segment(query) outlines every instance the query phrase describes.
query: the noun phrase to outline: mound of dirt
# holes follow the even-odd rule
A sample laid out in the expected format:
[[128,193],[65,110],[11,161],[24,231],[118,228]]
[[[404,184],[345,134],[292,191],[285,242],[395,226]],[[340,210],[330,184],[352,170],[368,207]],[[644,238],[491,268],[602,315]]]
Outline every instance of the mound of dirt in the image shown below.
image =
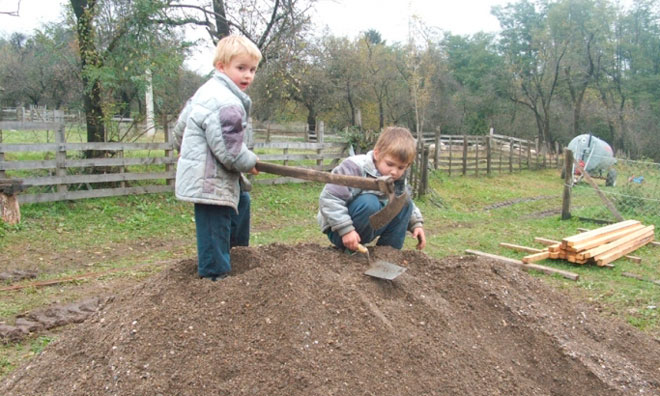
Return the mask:
[[438,261],[418,252],[373,247],[372,256],[408,266],[408,271],[391,283],[362,275],[367,258],[309,244],[293,246],[273,245],[255,248],[239,248],[232,250],[233,275],[217,282],[198,279],[194,260],[182,261],[119,295],[81,324],[71,328],[24,367],[17,369],[0,383],[1,395],[454,395],[588,395],[660,394],[660,343],[626,324],[601,317],[595,308],[572,300],[518,269],[477,257],[455,257]]

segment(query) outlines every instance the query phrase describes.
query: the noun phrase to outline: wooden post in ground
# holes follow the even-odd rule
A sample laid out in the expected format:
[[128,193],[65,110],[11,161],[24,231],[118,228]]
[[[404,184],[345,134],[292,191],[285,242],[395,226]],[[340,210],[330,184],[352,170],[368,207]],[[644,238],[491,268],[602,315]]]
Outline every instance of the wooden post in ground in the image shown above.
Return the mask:
[[514,151],[513,142],[513,138],[509,138],[509,173],[513,173],[513,149]]
[[479,174],[479,152],[480,140],[478,136],[475,136],[475,175],[478,176]]
[[[164,136],[164,142],[169,144],[172,140],[170,134],[167,116],[166,114],[162,114],[162,120]],[[165,164],[165,170],[170,173],[174,168],[174,162],[176,162],[173,149],[165,150],[165,156],[173,162]],[[175,178],[169,178],[166,180],[166,184],[172,186],[175,184]]]
[[491,174],[492,148],[492,144],[491,142],[492,138],[489,134],[486,139],[486,172],[489,177]]
[[573,174],[572,170],[573,166],[573,154],[571,150],[565,148],[564,152],[565,156],[564,165],[565,174],[564,181],[564,185],[562,205],[562,220],[570,219],[571,216],[570,211],[571,191],[573,179]]
[[448,175],[451,176],[452,169],[453,149],[453,138],[450,134],[449,139],[449,160]]
[[[56,134],[56,143],[58,143],[58,147],[56,153],[56,175],[59,178],[63,178],[67,175],[66,160],[66,152],[65,145],[66,141],[65,134],[65,124],[60,124],[57,129]],[[66,193],[68,190],[68,185],[65,183],[61,183],[57,185],[57,192],[62,192]]]
[[438,127],[435,132],[435,141],[434,162],[434,169],[436,169],[437,171],[438,166],[441,140],[440,135],[441,135],[441,131],[440,127]]
[[468,146],[468,142],[467,135],[463,135],[463,149],[462,168],[462,172],[463,176],[465,176],[467,171],[467,157],[468,149],[467,151]]

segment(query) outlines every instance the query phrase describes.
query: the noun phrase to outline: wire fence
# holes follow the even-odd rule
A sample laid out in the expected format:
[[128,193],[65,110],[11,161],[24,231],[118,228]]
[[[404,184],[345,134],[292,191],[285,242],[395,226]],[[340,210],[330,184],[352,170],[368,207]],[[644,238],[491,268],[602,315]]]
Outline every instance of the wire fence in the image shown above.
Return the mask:
[[[615,213],[607,206],[602,197],[610,201],[623,218],[640,220],[660,226],[660,163],[625,159],[617,159],[615,164],[609,169],[598,169],[589,173],[598,188],[595,188],[584,180],[578,171],[575,176],[575,181],[572,186],[570,212],[572,216],[606,222],[617,221]],[[616,179],[611,180],[614,174]]]

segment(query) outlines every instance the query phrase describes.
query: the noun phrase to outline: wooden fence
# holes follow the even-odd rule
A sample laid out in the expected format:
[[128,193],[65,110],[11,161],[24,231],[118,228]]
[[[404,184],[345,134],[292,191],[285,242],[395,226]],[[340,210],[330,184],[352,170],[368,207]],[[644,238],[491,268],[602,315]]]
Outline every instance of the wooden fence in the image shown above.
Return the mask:
[[[0,121],[0,181],[13,180],[11,190],[16,191],[16,179],[23,180],[18,197],[19,203],[31,203],[173,191],[177,157],[168,130],[150,142],[130,143],[75,143],[66,141],[65,127],[63,123]],[[553,166],[559,167],[560,159],[557,154],[545,154],[532,141],[499,135],[475,136],[454,136],[437,134],[431,137],[433,143],[426,145],[411,173],[411,182],[417,196],[426,193],[429,167],[451,175],[486,175],[495,172],[509,172]],[[261,160],[328,171],[349,155],[349,146],[336,135],[326,136],[321,125],[314,137],[317,142],[311,142],[307,131],[290,131],[272,128],[269,132],[258,129],[248,143]],[[2,130],[15,129],[29,131],[45,130],[56,131],[54,142],[15,144],[2,143]],[[252,180],[256,183],[286,183],[294,179],[260,175]],[[102,153],[101,157],[88,156],[90,152]],[[287,136],[292,139],[283,142]]]
[[[31,203],[164,192],[173,191],[177,157],[169,133],[164,133],[160,142],[122,143],[78,143],[66,142],[65,124],[41,123],[23,123],[0,121],[0,180],[22,180],[18,199],[19,203]],[[328,170],[335,166],[339,160],[346,157],[348,148],[345,143],[292,142],[253,142],[251,147],[261,160]],[[2,129],[43,130],[55,131],[55,142],[18,144],[5,144],[2,140]],[[253,181],[257,183],[283,183],[291,180],[260,175]],[[91,151],[103,153],[103,157],[96,158],[84,156]],[[17,190],[15,184],[11,184],[12,194]],[[21,153],[19,161],[17,153]]]
[[553,167],[559,168],[563,158],[558,153],[558,145],[553,151],[540,146],[533,141],[500,135],[471,136],[465,135],[460,136],[454,135],[437,135],[435,142],[428,145],[429,155],[429,160],[434,168],[445,172],[450,175],[459,173],[463,175],[472,174],[477,175],[495,172],[512,172],[517,170]]

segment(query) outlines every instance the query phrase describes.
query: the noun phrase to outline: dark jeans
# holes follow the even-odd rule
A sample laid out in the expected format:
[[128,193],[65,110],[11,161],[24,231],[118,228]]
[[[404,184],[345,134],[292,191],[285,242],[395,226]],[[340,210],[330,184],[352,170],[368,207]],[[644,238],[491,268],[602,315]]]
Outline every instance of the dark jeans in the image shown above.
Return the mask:
[[[373,230],[369,221],[369,216],[383,208],[385,204],[380,202],[377,196],[373,194],[362,194],[349,203],[348,210],[353,222],[356,231],[360,236],[362,244],[366,244],[379,237],[377,245],[382,246],[390,246],[397,249],[401,249],[403,245],[411,214],[412,214],[412,206],[409,201],[402,209],[400,213],[396,216],[385,226],[377,230]],[[327,232],[328,237],[333,244],[339,248],[344,249],[342,238],[336,231]]]
[[219,277],[231,271],[230,259],[230,249],[234,246],[248,246],[250,230],[250,195],[246,192],[242,192],[240,197],[237,214],[232,207],[215,205],[195,204],[194,209],[196,226],[198,259],[198,274],[202,277]]

